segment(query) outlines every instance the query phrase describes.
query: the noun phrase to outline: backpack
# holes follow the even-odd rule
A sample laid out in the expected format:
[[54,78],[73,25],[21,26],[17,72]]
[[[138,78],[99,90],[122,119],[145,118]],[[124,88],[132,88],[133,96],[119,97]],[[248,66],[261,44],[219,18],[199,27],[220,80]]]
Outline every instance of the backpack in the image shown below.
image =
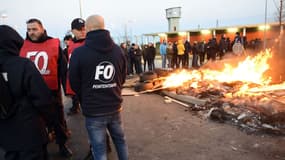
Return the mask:
[[16,108],[15,106],[14,108],[13,99],[8,83],[8,80],[6,76],[5,78],[5,72],[4,74],[1,70],[1,64],[0,67],[0,120],[6,119],[10,118],[15,112]]

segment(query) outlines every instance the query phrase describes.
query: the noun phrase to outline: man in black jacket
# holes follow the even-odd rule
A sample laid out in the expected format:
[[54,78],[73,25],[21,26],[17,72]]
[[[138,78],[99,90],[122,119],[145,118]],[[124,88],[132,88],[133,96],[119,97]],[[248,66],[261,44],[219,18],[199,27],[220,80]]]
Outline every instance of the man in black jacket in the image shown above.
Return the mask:
[[44,160],[46,158],[46,144],[48,143],[48,139],[45,127],[46,126],[45,122],[49,121],[52,112],[50,107],[51,97],[49,90],[34,64],[28,59],[19,57],[20,49],[23,43],[23,40],[15,30],[5,25],[0,25],[0,56],[1,74],[6,75],[5,78],[10,88],[11,94],[15,102],[15,106],[17,103],[17,110],[13,116],[4,120],[0,120],[0,145],[5,151],[5,160]]
[[224,34],[222,34],[221,37],[219,44],[219,55],[220,59],[223,59],[223,57],[225,54],[227,50],[227,45],[226,38]]
[[126,59],[120,47],[115,44],[111,38],[109,31],[105,30],[104,21],[103,17],[98,15],[94,15],[87,18],[86,25],[87,37],[84,45],[75,49],[71,57],[69,69],[70,75],[69,75],[71,87],[79,97],[83,115],[85,116],[86,127],[89,135],[89,139],[92,146],[93,155],[96,160],[106,160],[106,130],[108,130],[114,142],[118,154],[119,160],[128,160],[128,155],[127,146],[122,126],[121,114],[122,108],[121,104],[122,102],[121,90],[126,77],[127,69],[127,64]]
[[133,73],[133,65],[135,68],[136,74],[138,74],[142,73],[142,63],[141,65],[142,52],[139,47],[138,45],[133,43],[129,51],[129,53],[131,60],[131,73]]
[[149,43],[148,46],[148,48],[146,50],[146,60],[148,65],[148,69],[149,71],[153,71],[155,68],[154,61],[156,53],[156,49],[154,47],[153,43]]
[[[64,40],[63,38],[65,45],[65,47],[62,52],[65,57],[66,60],[68,60],[68,49],[69,45],[72,40],[72,35],[68,34],[69,35],[65,35]],[[67,95],[66,90],[66,74],[61,78],[63,79],[62,84],[63,90],[65,94],[66,95]],[[67,72],[67,68],[66,67],[66,71],[62,71],[66,73]]]
[[63,50],[63,53],[67,61],[68,59],[68,49],[69,45],[72,40],[72,35],[68,34],[69,35],[65,35],[63,41],[64,39],[65,47]]
[[53,38],[48,36],[40,20],[36,19],[31,19],[27,21],[27,36],[21,49],[20,56],[25,57],[33,61],[35,65],[40,72],[46,83],[52,93],[53,102],[53,106],[55,111],[55,115],[50,126],[48,126],[50,130],[54,130],[56,137],[56,142],[59,146],[59,151],[62,156],[67,157],[73,156],[71,150],[67,147],[66,143],[68,135],[67,134],[67,128],[63,108],[61,88],[61,84],[64,80],[63,78],[65,75],[67,63],[65,57],[62,52],[60,45],[59,39]]
[[[85,42],[86,33],[85,26],[85,21],[81,18],[76,18],[72,21],[71,26],[71,32],[73,33],[74,37],[75,38],[71,41],[70,42],[68,50],[68,63],[69,61],[74,49],[78,47],[83,45]],[[72,106],[69,110],[68,115],[72,115],[76,114],[80,112],[80,107],[79,100],[77,94],[76,96],[73,90],[71,89],[69,81],[68,76],[69,73],[67,71],[66,84],[66,94],[70,96],[72,99]]]
[[185,69],[189,68],[189,55],[192,49],[192,47],[189,41],[187,39],[184,44],[185,52],[184,50],[183,60],[185,61],[182,61],[183,68],[187,68]]

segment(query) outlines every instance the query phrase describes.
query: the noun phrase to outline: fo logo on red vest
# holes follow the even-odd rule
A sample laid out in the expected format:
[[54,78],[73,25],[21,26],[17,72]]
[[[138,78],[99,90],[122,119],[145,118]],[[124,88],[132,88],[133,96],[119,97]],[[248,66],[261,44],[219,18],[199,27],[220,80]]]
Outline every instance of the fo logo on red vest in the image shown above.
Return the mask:
[[95,80],[99,80],[100,82],[107,83],[111,82],[113,80],[115,73],[115,69],[113,64],[107,61],[103,61],[105,62],[102,62],[98,65],[96,66],[95,79]]
[[32,52],[27,52],[27,53],[26,57],[31,60],[35,62],[34,63],[36,67],[42,75],[46,75],[51,73],[49,72],[51,71],[47,70],[48,64],[48,56],[46,52],[44,51],[30,51]]

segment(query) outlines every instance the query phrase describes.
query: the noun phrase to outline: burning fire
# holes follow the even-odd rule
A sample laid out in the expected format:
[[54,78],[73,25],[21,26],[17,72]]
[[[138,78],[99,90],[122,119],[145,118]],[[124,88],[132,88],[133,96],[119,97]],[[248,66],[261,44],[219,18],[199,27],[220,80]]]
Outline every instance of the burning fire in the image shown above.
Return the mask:
[[266,52],[258,54],[257,56],[252,58],[248,56],[245,60],[239,63],[237,67],[235,67],[229,64],[225,64],[224,66],[225,66],[224,70],[220,71],[204,70],[204,79],[207,80],[216,80],[222,82],[229,82],[240,81],[248,83],[254,83],[262,85],[266,85],[270,83],[271,79],[269,76],[269,78],[263,77],[263,73],[267,70],[269,69],[269,65],[267,63],[268,59],[272,57],[271,53],[267,50]]
[[173,73],[169,76],[166,79],[163,83],[163,87],[168,88],[170,88],[174,87],[172,88],[178,87],[183,85],[183,83],[190,81],[197,80],[197,82],[200,78],[201,80],[201,74],[197,71],[196,70],[192,71],[183,70],[177,73]]
[[247,91],[252,92],[254,93],[255,92],[263,92],[268,91],[281,90],[285,90],[285,82],[281,83],[283,84],[279,84],[268,86],[258,87],[252,88]]
[[[271,77],[265,77],[264,74],[269,68],[268,60],[272,57],[271,51],[267,50],[264,52],[260,52],[257,56],[253,57],[248,56],[244,61],[238,63],[238,65],[236,66],[229,64],[224,64],[224,68],[220,71],[216,70],[204,69],[198,71],[196,70],[191,71],[183,70],[177,73],[173,73],[167,77],[163,84],[163,87],[168,88],[173,88],[185,85],[187,83],[191,82],[191,88],[199,88],[199,82],[206,81],[212,81],[225,82],[229,83],[238,81],[243,83],[243,85],[239,87],[239,91],[243,93],[246,92],[253,92],[269,90],[274,90],[273,86],[269,85],[271,81]],[[260,87],[254,89],[249,87],[249,84],[258,84]],[[285,82],[274,88],[279,89],[281,87],[285,88]]]

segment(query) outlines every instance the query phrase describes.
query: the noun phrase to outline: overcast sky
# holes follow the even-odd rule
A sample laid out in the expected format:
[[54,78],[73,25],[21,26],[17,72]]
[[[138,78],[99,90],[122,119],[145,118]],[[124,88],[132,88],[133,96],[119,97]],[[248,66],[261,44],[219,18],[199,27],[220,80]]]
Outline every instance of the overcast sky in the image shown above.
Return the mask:
[[[180,22],[180,30],[197,29],[198,25],[203,28],[215,27],[217,19],[219,26],[226,26],[248,24],[264,23],[265,11],[265,0],[100,0],[81,0],[83,17],[85,19],[92,14],[101,14],[105,19],[106,26],[111,32],[114,37],[124,35],[125,26],[127,26],[127,31],[133,35],[140,35],[145,33],[166,32],[168,28],[167,20],[165,16],[165,8],[182,6],[182,16]],[[73,18],[80,17],[80,11],[79,6],[80,0],[0,0],[0,15],[7,15],[7,18],[1,18],[0,23],[8,24],[14,27],[23,35],[25,35],[26,26],[25,22],[30,18],[39,18],[43,23],[49,35],[62,38],[66,32],[70,29],[70,24]],[[268,0],[268,18],[270,21],[274,20],[274,14],[277,12],[273,0]],[[278,4],[279,0],[275,0]]]

